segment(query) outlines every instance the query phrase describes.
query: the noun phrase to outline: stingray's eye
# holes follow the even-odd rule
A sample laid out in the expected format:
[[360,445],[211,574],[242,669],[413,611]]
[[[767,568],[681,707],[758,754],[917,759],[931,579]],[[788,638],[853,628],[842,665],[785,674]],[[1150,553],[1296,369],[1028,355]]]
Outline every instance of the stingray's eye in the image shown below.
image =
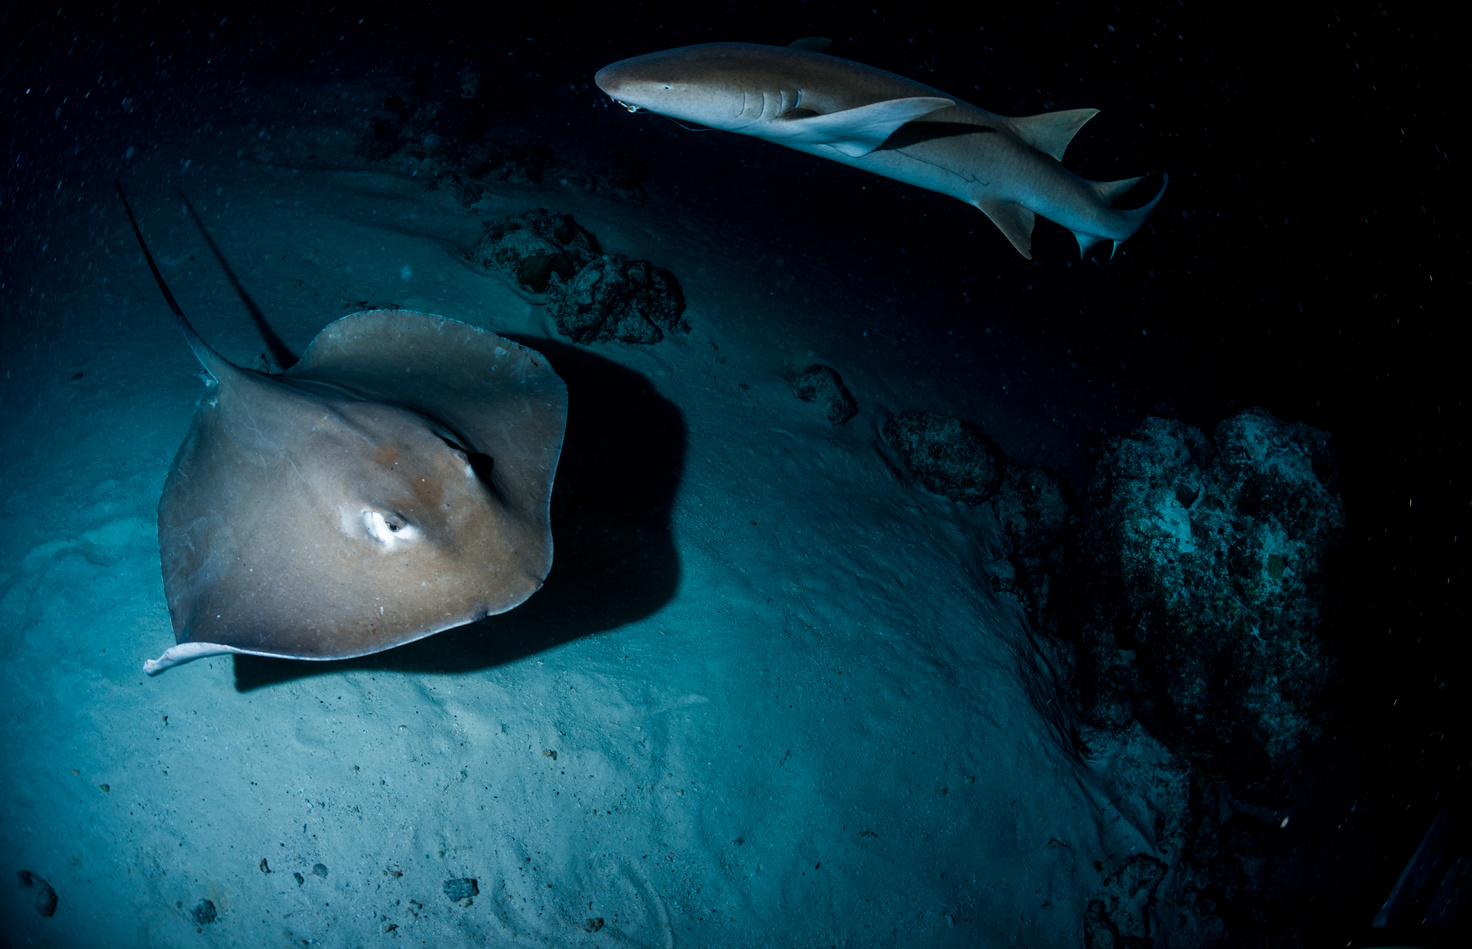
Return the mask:
[[418,530],[401,515],[393,511],[383,512],[372,510],[363,510],[362,515],[363,523],[368,533],[377,541],[389,546],[415,539],[418,535]]

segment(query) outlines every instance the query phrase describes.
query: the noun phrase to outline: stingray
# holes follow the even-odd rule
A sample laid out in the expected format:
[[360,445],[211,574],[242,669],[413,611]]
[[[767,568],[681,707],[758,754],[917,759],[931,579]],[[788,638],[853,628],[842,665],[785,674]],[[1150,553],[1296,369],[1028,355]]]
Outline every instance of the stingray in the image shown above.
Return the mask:
[[539,353],[488,331],[437,315],[383,308],[348,315],[323,328],[289,370],[275,376],[237,367],[216,353],[190,325],[163,279],[123,198],[145,257],[193,352],[212,381],[167,477],[159,506],[158,528],[164,588],[177,644],[143,666],[150,676],[191,659],[230,653],[312,660],[342,659],[371,654],[514,608],[540,588],[551,567],[550,496],[566,424],[566,385]]

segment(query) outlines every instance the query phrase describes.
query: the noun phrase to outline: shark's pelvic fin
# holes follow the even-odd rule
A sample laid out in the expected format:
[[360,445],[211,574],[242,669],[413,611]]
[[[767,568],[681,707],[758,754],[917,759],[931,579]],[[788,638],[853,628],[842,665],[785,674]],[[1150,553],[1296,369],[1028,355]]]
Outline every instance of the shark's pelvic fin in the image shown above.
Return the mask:
[[778,120],[783,122],[784,144],[827,145],[849,157],[861,157],[875,150],[902,125],[918,117],[955,105],[953,100],[935,97],[913,97],[888,100],[832,113],[818,114],[802,109],[793,110]]
[[1066,148],[1081,127],[1098,113],[1098,109],[1085,108],[1051,112],[1011,119],[1012,130],[1033,148],[1061,161]]
[[1031,260],[1031,237],[1035,222],[1036,213],[1015,202],[996,202],[983,200],[977,203],[977,207],[985,213],[988,217],[1007,237],[1024,258]]

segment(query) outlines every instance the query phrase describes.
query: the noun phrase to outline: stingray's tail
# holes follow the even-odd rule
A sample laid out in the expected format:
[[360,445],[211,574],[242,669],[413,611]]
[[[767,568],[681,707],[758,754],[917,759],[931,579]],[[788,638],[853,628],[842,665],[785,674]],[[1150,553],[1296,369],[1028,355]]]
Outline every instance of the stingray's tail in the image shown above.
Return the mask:
[[181,308],[170,291],[147,246],[138,224],[119,182],[115,178],[114,183],[145,258],[168,306],[175,316],[192,350],[202,365],[217,381],[236,368],[205,343],[184,315]]
[[[1141,208],[1130,210],[1111,209],[1107,215],[1109,233],[1096,234],[1081,230],[1073,232],[1079,244],[1081,259],[1093,245],[1105,240],[1112,240],[1111,259],[1122,243],[1136,232],[1153,211],[1161,199],[1168,184],[1168,174],[1163,174],[1161,186],[1153,198]],[[1089,182],[1104,203],[1110,205],[1144,178],[1137,177],[1107,182]]]

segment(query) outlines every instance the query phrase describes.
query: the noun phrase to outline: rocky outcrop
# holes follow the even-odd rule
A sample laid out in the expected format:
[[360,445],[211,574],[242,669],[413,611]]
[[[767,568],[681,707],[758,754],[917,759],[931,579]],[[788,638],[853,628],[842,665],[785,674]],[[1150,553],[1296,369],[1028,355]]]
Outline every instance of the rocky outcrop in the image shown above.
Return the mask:
[[1305,425],[1282,422],[1256,408],[1220,423],[1211,438],[1182,422],[1153,418],[1107,447],[1095,473],[1070,553],[1066,626],[1079,644],[1077,684],[1085,715],[1098,728],[1122,727],[1135,718],[1175,752],[1203,761],[1264,803],[1282,803],[1294,793],[1291,773],[1303,745],[1321,727],[1316,701],[1331,675],[1332,659],[1319,626],[1326,560],[1343,535],[1345,520],[1327,434]]

